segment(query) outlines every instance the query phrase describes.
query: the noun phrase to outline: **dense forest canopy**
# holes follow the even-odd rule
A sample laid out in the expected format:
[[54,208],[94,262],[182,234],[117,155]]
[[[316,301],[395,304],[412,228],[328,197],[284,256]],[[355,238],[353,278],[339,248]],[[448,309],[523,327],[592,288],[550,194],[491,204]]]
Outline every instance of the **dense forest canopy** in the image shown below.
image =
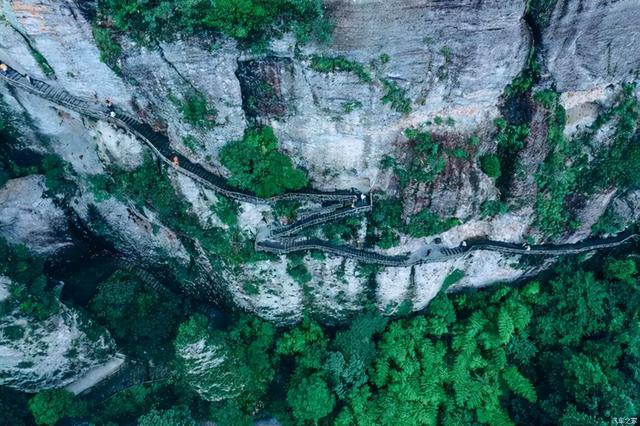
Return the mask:
[[[500,285],[481,292],[437,295],[424,313],[403,318],[386,318],[375,312],[361,313],[346,325],[328,330],[309,316],[294,328],[282,329],[256,318],[239,313],[222,328],[204,314],[194,313],[192,302],[162,297],[125,272],[118,272],[99,285],[93,298],[84,308],[113,334],[123,351],[135,359],[164,363],[174,372],[162,380],[125,389],[106,400],[76,398],[64,390],[46,391],[30,397],[4,389],[2,396],[3,412],[12,411],[16,424],[36,423],[52,425],[65,416],[90,419],[97,425],[138,419],[139,424],[190,424],[207,418],[228,425],[250,424],[253,417],[272,416],[285,424],[398,425],[458,423],[505,424],[528,422],[535,424],[594,424],[607,421],[612,416],[631,417],[637,413],[640,396],[640,327],[640,283],[635,258],[622,256],[582,265],[574,258],[561,263],[550,277],[516,286]],[[2,271],[16,282],[14,291],[18,298],[26,285],[35,295],[46,290],[38,283],[38,260],[22,248],[4,244]],[[21,307],[36,315],[47,315],[47,298],[25,300]],[[173,340],[172,351],[167,351],[167,339]]]

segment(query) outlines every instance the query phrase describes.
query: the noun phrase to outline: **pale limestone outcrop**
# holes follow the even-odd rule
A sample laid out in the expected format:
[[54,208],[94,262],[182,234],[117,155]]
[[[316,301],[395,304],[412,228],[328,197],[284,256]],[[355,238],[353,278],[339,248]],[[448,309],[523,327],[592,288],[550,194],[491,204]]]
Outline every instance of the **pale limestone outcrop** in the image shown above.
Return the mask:
[[0,276],[0,301],[9,309],[0,319],[0,385],[6,386],[26,392],[37,392],[41,390],[61,387],[70,384],[93,368],[107,363],[114,355],[114,344],[110,336],[102,330],[93,330],[89,333],[89,328],[98,327],[87,320],[75,310],[59,303],[57,312],[43,320],[22,311],[17,302],[9,293],[9,288],[13,285],[10,279]]

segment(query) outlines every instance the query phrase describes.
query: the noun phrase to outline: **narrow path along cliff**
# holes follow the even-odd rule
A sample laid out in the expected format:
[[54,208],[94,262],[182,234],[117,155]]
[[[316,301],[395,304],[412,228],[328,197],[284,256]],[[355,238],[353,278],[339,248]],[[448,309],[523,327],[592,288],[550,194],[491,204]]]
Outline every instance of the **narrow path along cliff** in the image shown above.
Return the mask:
[[0,79],[13,86],[86,116],[99,120],[105,120],[130,132],[146,144],[159,159],[178,171],[220,194],[235,200],[258,204],[272,204],[282,200],[316,201],[324,206],[315,213],[293,223],[283,226],[272,226],[261,230],[256,234],[255,249],[280,254],[308,250],[318,250],[363,262],[395,267],[405,267],[424,263],[437,262],[463,255],[472,250],[489,250],[511,254],[556,256],[571,255],[618,246],[639,239],[640,235],[633,228],[613,237],[587,240],[571,244],[557,244],[523,245],[491,240],[481,240],[463,241],[459,247],[446,247],[441,244],[429,244],[414,252],[402,255],[388,255],[343,245],[337,245],[325,240],[296,235],[303,229],[371,211],[373,207],[372,196],[355,190],[347,191],[317,191],[312,189],[296,192],[289,192],[269,198],[261,198],[232,186],[222,177],[191,161],[171,148],[168,137],[155,131],[147,124],[113,106],[107,106],[75,97],[44,82],[18,72],[5,63],[0,62]]

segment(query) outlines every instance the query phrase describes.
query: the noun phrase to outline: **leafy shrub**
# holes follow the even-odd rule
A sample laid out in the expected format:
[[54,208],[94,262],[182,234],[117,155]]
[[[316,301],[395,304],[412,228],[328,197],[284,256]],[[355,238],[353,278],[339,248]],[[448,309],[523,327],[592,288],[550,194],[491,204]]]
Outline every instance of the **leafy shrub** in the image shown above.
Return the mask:
[[18,308],[25,314],[32,316],[39,320],[44,320],[58,311],[59,307],[56,299],[52,292],[47,288],[48,281],[44,273],[44,264],[42,259],[30,253],[27,248],[21,245],[11,245],[0,237],[0,275],[9,277],[13,282],[11,289],[11,294],[18,304]]
[[362,103],[359,101],[347,101],[342,104],[344,112],[346,113],[350,113],[353,111],[362,107]]
[[100,53],[100,57],[101,61],[108,65],[114,70],[119,71],[119,67],[116,65],[118,60],[122,54],[122,48],[114,39],[108,29],[93,25],[92,30],[93,36]]
[[408,114],[412,111],[411,100],[408,98],[406,90],[401,88],[396,82],[386,79],[381,80],[381,81],[386,92],[382,98],[383,105],[389,103],[394,110],[403,114]]
[[211,206],[211,209],[222,222],[223,223],[229,226],[233,226],[237,225],[238,221],[239,203],[232,199],[219,195],[218,196],[218,200],[215,204]]
[[293,30],[300,40],[304,41],[313,36],[325,42],[331,27],[324,18],[323,3],[319,0],[220,0],[215,2],[191,1],[171,2],[163,0],[151,0],[143,2],[136,0],[105,0],[99,2],[100,14],[106,17],[116,29],[132,33],[142,39],[148,36],[155,38],[167,38],[176,33],[192,34],[200,30],[213,30],[242,41],[258,42],[273,34],[277,34],[287,30]]
[[482,203],[481,208],[481,217],[484,218],[492,217],[498,215],[506,213],[508,210],[508,205],[504,203],[500,200],[487,200]]
[[[120,345],[140,357],[147,357],[153,355],[156,359],[165,352],[163,346],[166,341],[173,337],[179,310],[176,300],[163,296],[146,286],[135,277],[118,271],[108,279],[100,284],[97,292],[90,302],[90,311],[97,320],[108,329]],[[160,317],[157,312],[164,312]]]
[[482,171],[490,177],[496,179],[500,177],[501,173],[500,160],[496,155],[492,154],[486,154],[480,157],[480,167]]
[[35,49],[31,48],[31,52],[34,58],[41,69],[44,73],[44,74],[48,76],[52,76],[55,72],[46,59],[40,52]]
[[380,165],[384,168],[391,168],[399,180],[400,185],[404,188],[412,182],[432,182],[444,169],[446,165],[445,159],[439,145],[428,132],[423,132],[413,129],[406,129],[405,134],[413,147],[409,163],[406,168],[400,165],[391,157],[385,157]]
[[362,64],[342,57],[328,57],[316,56],[314,55],[311,59],[310,66],[313,70],[324,73],[337,72],[352,72],[363,82],[367,83],[372,81],[371,75]]
[[187,96],[184,102],[178,104],[178,108],[182,115],[184,120],[192,125],[204,128],[210,128],[215,126],[215,121],[218,111],[213,107],[209,106],[207,99],[200,92],[194,92]]
[[409,222],[406,228],[406,232],[413,237],[417,238],[440,233],[460,224],[460,220],[456,218],[441,218],[438,214],[434,213],[428,209],[424,209],[411,217]]
[[548,25],[553,11],[558,0],[529,0],[527,4],[527,13],[531,18],[538,31],[542,30]]
[[369,240],[380,248],[385,249],[391,248],[399,243],[399,237],[396,230],[400,229],[403,225],[402,218],[402,204],[399,200],[391,199],[384,199],[382,200],[376,200],[374,204],[374,208],[369,216],[369,225],[367,229],[369,233]]
[[543,91],[535,94],[534,99],[550,110],[547,120],[547,142],[551,147],[551,151],[536,174],[536,183],[538,187],[538,191],[535,208],[536,214],[536,224],[542,232],[551,237],[556,236],[563,232],[571,225],[569,212],[565,205],[567,196],[572,192],[577,179],[575,167],[567,167],[567,159],[575,155],[574,148],[571,143],[564,138],[563,134],[565,123],[565,112],[559,101],[557,94],[549,91]]
[[290,255],[287,267],[287,272],[297,283],[301,285],[305,284],[310,281],[311,281],[312,277],[305,265],[304,260],[304,256],[298,255]]
[[461,280],[465,275],[464,271],[457,269],[454,270],[445,277],[441,289],[441,291],[444,291],[454,284]]
[[79,416],[85,414],[82,405],[77,404],[74,400],[74,395],[70,392],[60,389],[46,390],[39,393],[30,399],[28,404],[31,411],[37,424],[42,425],[53,426],[61,419],[66,416]]
[[308,179],[305,173],[296,169],[289,158],[277,150],[278,142],[270,126],[245,131],[244,140],[231,142],[224,146],[220,153],[220,161],[231,173],[229,180],[231,184],[254,192],[261,197],[268,197],[283,193],[287,190],[294,190],[299,189],[307,185]]

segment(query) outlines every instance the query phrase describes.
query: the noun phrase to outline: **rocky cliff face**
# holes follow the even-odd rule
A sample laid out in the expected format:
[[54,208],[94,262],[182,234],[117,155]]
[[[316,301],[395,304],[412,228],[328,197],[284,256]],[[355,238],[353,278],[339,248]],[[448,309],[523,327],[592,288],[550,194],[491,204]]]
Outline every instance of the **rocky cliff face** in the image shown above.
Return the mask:
[[90,330],[96,326],[90,323],[74,310],[59,303],[59,311],[43,321],[23,312],[16,304],[10,292],[12,282],[6,277],[0,276],[0,303],[3,307],[3,314],[0,320],[0,384],[27,392],[35,392],[45,389],[62,387],[73,382],[89,370],[106,362],[113,357],[115,346],[110,337],[98,329]]
[[32,251],[42,254],[51,254],[59,249],[72,244],[70,240],[66,214],[50,199],[44,196],[46,189],[42,176],[33,175],[22,178],[9,180],[0,190],[0,236],[14,244],[25,244]]
[[546,65],[560,92],[587,91],[595,90],[624,81],[632,81],[637,80],[640,67],[640,56],[634,46],[638,35],[637,23],[640,18],[640,9],[634,0],[624,0],[604,2],[592,1],[557,0],[548,25],[541,33],[541,43]]
[[[427,207],[442,215],[458,217],[464,223],[442,234],[418,239],[403,236],[399,247],[389,250],[390,254],[413,250],[437,238],[453,247],[474,236],[522,243],[534,222],[535,173],[547,155],[545,110],[533,111],[531,125],[533,130],[518,158],[526,177],[510,190],[522,201],[518,209],[488,220],[479,214],[483,202],[496,199],[499,192],[490,178],[480,171],[475,156],[495,151],[493,119],[499,115],[500,94],[525,65],[533,37],[523,17],[526,2],[505,0],[423,1],[361,1],[331,0],[326,6],[337,27],[331,44],[298,46],[290,35],[274,41],[263,55],[241,50],[231,39],[188,38],[146,47],[122,37],[123,54],[118,75],[101,62],[85,16],[74,1],[4,0],[0,25],[0,59],[25,72],[45,78],[32,53],[35,48],[44,55],[56,75],[48,81],[74,94],[101,102],[108,98],[169,135],[173,145],[187,156],[218,173],[225,174],[216,156],[226,141],[240,138],[245,128],[253,123],[271,124],[279,138],[281,149],[309,172],[314,188],[376,190],[405,197],[410,213]],[[233,303],[276,322],[295,322],[306,307],[332,320],[340,320],[369,303],[391,313],[405,301],[420,310],[438,293],[446,277],[456,269],[465,272],[456,288],[514,280],[539,270],[542,266],[528,266],[517,257],[482,251],[457,259],[409,268],[386,268],[376,273],[372,281],[354,262],[331,256],[319,260],[307,255],[303,261],[312,278],[302,285],[288,275],[286,257],[247,264],[239,270],[214,271],[203,258],[195,262],[202,274],[226,290]],[[147,150],[134,138],[103,123],[93,122],[22,92],[0,85],[0,92],[13,111],[29,118],[24,127],[47,137],[50,144],[39,149],[53,151],[72,165],[80,190],[70,205],[91,230],[110,237],[117,248],[150,264],[170,261],[187,266],[191,256],[175,231],[155,220],[153,211],[137,212],[120,200],[95,201],[86,178],[106,171],[112,166],[133,170]],[[594,2],[558,0],[549,23],[538,35],[543,69],[552,77],[567,109],[567,133],[591,123],[602,105],[615,93],[607,86],[637,77],[640,55],[627,46],[639,37],[640,29],[632,24],[640,9],[634,1]],[[379,167],[384,155],[400,156],[408,149],[403,130],[425,124],[449,151],[475,134],[481,141],[466,161],[447,154],[447,169],[431,184],[401,195],[391,174]],[[217,198],[188,177],[172,176],[173,182],[202,223],[214,230],[222,224],[209,207]],[[586,225],[572,239],[583,239],[610,201],[621,214],[628,214],[638,197],[613,195],[585,204],[581,214]],[[217,111],[211,127],[203,128],[189,123],[180,112],[179,103],[199,92]],[[343,56],[362,65],[371,81],[349,72],[323,73],[311,66],[313,55],[328,57]],[[240,222],[245,231],[256,234],[272,217],[271,209],[242,204]],[[403,115],[382,100],[390,84],[398,88],[410,102],[411,112]],[[440,125],[436,117],[453,118]]]

